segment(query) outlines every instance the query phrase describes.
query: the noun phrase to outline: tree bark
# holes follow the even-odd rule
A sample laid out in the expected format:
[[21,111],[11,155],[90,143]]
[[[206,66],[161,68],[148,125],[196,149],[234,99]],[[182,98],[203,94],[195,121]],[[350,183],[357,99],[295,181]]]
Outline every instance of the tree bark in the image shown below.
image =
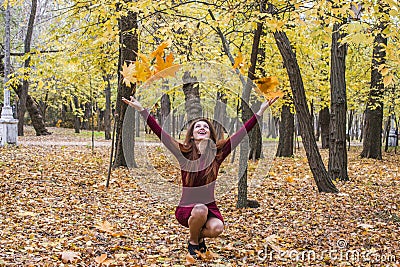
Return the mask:
[[168,94],[163,94],[161,98],[161,125],[164,131],[170,134],[171,130],[171,119],[170,115],[171,111],[171,103],[170,98]]
[[[37,136],[48,135],[52,134],[46,129],[45,124],[43,118],[34,98],[27,94],[26,99],[26,109],[28,112],[30,117]],[[18,84],[17,87],[13,88],[19,98],[22,88],[22,84]]]
[[51,133],[45,128],[45,124],[42,116],[37,105],[36,104],[35,100],[28,93],[27,98],[27,103],[26,101],[27,110],[31,119],[34,128],[37,136],[50,135]]
[[[262,139],[261,124],[259,127],[255,127],[250,133],[249,138],[250,142],[249,143],[250,146],[249,159],[255,161],[261,158],[262,156]],[[261,103],[260,101],[256,101],[252,106],[252,110],[257,110],[261,107]],[[260,121],[262,121],[262,118],[260,118]]]
[[182,89],[184,93],[185,97],[185,109],[187,116],[187,126],[195,119],[201,117],[202,117],[202,108],[200,103],[200,99],[199,84],[196,77],[191,76],[190,72],[185,72],[183,78],[183,85]]
[[331,53],[331,75],[330,79],[331,93],[331,115],[330,120],[329,151],[328,173],[330,178],[334,180],[338,179],[342,181],[346,181],[349,180],[347,170],[347,160],[346,137],[346,118],[347,110],[346,87],[345,74],[346,64],[347,44],[339,41],[345,36],[340,31],[341,24],[335,23],[333,27]]
[[279,140],[278,147],[276,155],[278,157],[293,157],[294,147],[293,149],[294,141],[294,115],[290,110],[290,106],[286,104],[285,103],[282,107],[281,115],[281,119],[279,127]]
[[105,111],[104,115],[105,139],[107,140],[111,140],[111,115],[111,89],[110,78],[107,74],[106,76],[103,76],[104,81],[106,81],[106,87],[104,92],[105,94]]
[[226,118],[226,109],[227,99],[225,94],[219,91],[218,90],[216,98],[217,100],[214,109],[214,127],[216,131],[217,136],[217,140],[223,139],[224,135],[224,130],[223,126]]
[[[255,77],[254,75],[256,67],[260,39],[261,37],[263,25],[262,23],[258,22],[257,27],[254,32],[251,56],[250,61],[250,66],[248,72],[248,81],[246,82],[242,92],[241,100],[242,114],[242,121],[245,122],[250,119],[253,113],[249,106],[250,96],[252,86],[252,81]],[[247,172],[249,153],[248,137],[246,136],[240,144],[239,167],[238,195],[237,206],[239,208],[243,208],[248,206],[247,191]],[[257,127],[259,128],[258,124],[251,130],[254,131]],[[250,131],[249,136],[252,135]]]
[[79,104],[79,100],[77,96],[75,96],[73,97],[74,105],[74,127],[75,133],[80,133],[81,125],[81,120],[80,116],[78,112],[79,107],[80,108]]
[[[363,135],[363,149],[360,156],[364,158],[382,159],[382,132],[383,110],[383,101],[382,101],[384,90],[383,78],[381,73],[378,68],[386,63],[386,53],[387,39],[381,32],[386,28],[386,24],[383,21],[379,26],[380,32],[375,36],[372,60],[371,81],[371,86],[365,112],[365,117]],[[379,9],[383,9],[381,5]]]
[[318,188],[318,192],[330,192],[334,193],[339,192],[329,177],[324,165],[316,143],[314,132],[312,126],[312,119],[307,105],[304,87],[298,63],[294,52],[286,35],[283,31],[275,31],[274,35],[278,48],[282,56],[289,78],[294,100],[294,102],[299,121],[303,143],[306,153],[311,171]]
[[[126,86],[122,81],[120,72],[125,61],[135,61],[138,50],[137,21],[137,13],[131,11],[127,11],[127,15],[123,16],[119,19],[120,43],[118,69],[118,89],[116,105],[116,127],[115,156],[113,164],[114,168],[122,166],[128,166],[124,153],[124,149],[122,140],[123,138],[123,124],[127,107],[127,105],[122,102],[122,97],[129,99],[131,95],[134,95],[136,89],[135,84],[131,87]],[[132,156],[130,159],[129,166],[136,167],[136,164],[134,154],[134,133],[132,135],[133,140],[126,142],[130,147],[125,149],[129,149],[128,153]],[[132,2],[132,0],[127,0],[124,2]],[[135,123],[133,119],[133,128]],[[129,129],[133,131],[135,129]]]
[[322,149],[328,149],[329,147],[329,136],[330,116],[330,112],[328,107],[324,107],[326,108],[321,109],[319,113],[319,122],[321,137]]
[[[19,96],[18,113],[18,135],[23,137],[24,133],[24,119],[27,108],[27,101],[29,84],[28,80],[24,78],[22,82],[22,85]],[[27,29],[27,31],[24,43],[24,54],[29,54],[30,52],[31,41],[33,32],[33,28],[35,20],[37,7],[37,0],[32,0],[31,9]],[[30,67],[30,55],[24,62],[24,68],[25,68],[24,72],[28,70],[25,70]]]

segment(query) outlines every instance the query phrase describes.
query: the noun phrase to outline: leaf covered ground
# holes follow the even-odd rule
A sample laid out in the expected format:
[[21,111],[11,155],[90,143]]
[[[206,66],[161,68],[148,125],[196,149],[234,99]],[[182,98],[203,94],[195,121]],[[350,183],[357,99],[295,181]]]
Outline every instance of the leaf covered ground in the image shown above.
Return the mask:
[[[188,231],[177,223],[174,217],[175,203],[159,197],[156,189],[144,189],[137,181],[154,178],[156,169],[171,186],[178,173],[160,154],[162,150],[156,147],[149,149],[149,161],[144,163],[138,158],[139,170],[133,172],[123,168],[113,170],[109,189],[104,186],[107,176],[110,149],[106,145],[95,147],[93,152],[89,146],[61,145],[55,142],[57,135],[45,137],[26,137],[23,142],[47,139],[42,146],[22,145],[15,147],[0,148],[0,266],[187,266],[186,249]],[[400,154],[385,154],[382,161],[362,159],[358,157],[359,149],[352,147],[349,153],[349,183],[336,182],[340,194],[321,194],[317,192],[303,150],[298,151],[295,157],[274,159],[271,169],[261,161],[254,167],[250,166],[250,180],[256,177],[261,182],[249,188],[249,198],[257,200],[262,206],[254,209],[236,209],[235,186],[216,197],[225,220],[225,230],[220,238],[206,241],[212,253],[193,264],[208,266],[399,266],[400,260]],[[235,163],[224,168],[234,170]],[[322,151],[323,157],[327,158],[327,151]]]

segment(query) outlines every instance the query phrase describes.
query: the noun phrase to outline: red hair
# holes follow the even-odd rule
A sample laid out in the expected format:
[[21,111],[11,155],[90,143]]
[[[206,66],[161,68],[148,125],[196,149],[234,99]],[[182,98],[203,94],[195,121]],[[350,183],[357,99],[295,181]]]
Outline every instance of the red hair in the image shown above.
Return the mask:
[[195,124],[200,121],[206,122],[208,124],[210,133],[210,137],[207,141],[207,145],[204,154],[201,156],[205,157],[205,162],[210,162],[211,164],[205,168],[205,174],[203,178],[205,182],[201,184],[208,184],[212,182],[216,179],[219,163],[215,160],[220,157],[222,153],[221,148],[223,147],[227,140],[223,139],[217,141],[217,136],[216,131],[212,123],[208,119],[204,118],[199,118],[194,120],[193,120],[188,128],[184,142],[185,143],[179,145],[180,150],[186,159],[187,158],[189,160],[187,164],[188,166],[182,166],[187,170],[194,170],[192,171],[188,171],[188,174],[185,179],[185,184],[189,186],[193,186],[197,176],[197,172],[200,171],[199,161],[196,160],[200,158],[200,152],[198,149],[194,139],[193,138],[193,133]]

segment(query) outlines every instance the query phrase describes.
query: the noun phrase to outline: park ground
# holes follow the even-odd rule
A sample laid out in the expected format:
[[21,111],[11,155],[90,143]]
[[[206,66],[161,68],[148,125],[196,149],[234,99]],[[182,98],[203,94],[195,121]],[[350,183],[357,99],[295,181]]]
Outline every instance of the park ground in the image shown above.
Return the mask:
[[[174,218],[175,201],[169,201],[161,194],[161,190],[145,188],[154,179],[165,179],[164,185],[170,183],[180,175],[176,168],[172,168],[161,154],[163,150],[155,146],[148,148],[147,159],[137,157],[139,168],[131,171],[121,168],[112,170],[109,189],[105,187],[110,155],[110,141],[103,141],[100,135],[95,136],[95,146],[92,150],[90,133],[74,134],[72,130],[52,129],[53,136],[35,137],[32,130],[27,129],[26,136],[20,138],[19,146],[0,148],[0,266],[186,266],[192,261],[186,257],[187,229],[179,225]],[[360,159],[359,155],[361,147],[356,145],[349,150],[349,182],[335,181],[339,194],[318,193],[303,150],[297,150],[294,158],[277,158],[270,162],[250,163],[250,179],[257,179],[259,184],[249,187],[249,198],[257,200],[260,204],[259,208],[237,209],[235,185],[216,197],[225,220],[225,230],[219,238],[206,241],[212,253],[205,254],[192,265],[205,266],[400,266],[400,151],[384,153],[383,160]],[[327,161],[327,151],[321,151],[323,158]],[[234,170],[235,163],[224,168]]]

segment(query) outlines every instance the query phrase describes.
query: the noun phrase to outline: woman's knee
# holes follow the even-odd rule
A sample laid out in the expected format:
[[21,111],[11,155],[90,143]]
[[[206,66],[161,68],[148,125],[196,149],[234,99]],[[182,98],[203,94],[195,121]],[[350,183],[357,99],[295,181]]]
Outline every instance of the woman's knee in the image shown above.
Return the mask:
[[207,217],[208,213],[208,209],[206,205],[202,204],[196,204],[193,208],[191,214],[191,216],[196,217]]
[[221,234],[222,234],[223,230],[224,230],[224,226],[222,222],[220,222],[215,224],[211,227],[213,228],[211,229],[214,235],[217,236]]

